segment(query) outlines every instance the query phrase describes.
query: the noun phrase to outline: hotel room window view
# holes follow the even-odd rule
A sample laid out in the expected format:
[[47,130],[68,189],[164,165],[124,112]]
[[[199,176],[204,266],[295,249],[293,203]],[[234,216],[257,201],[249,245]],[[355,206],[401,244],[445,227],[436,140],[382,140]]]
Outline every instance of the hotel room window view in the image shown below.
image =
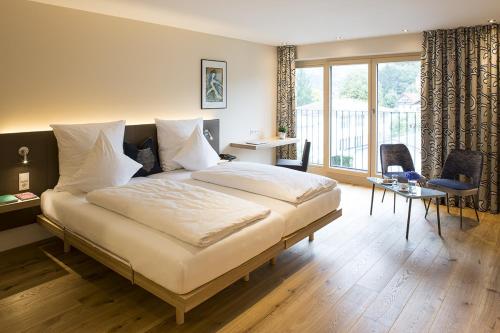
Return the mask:
[[500,2],[496,0],[382,1],[300,0],[296,1],[64,0],[1,0],[0,13],[0,332],[472,332],[500,332],[500,172],[498,139],[500,135]]

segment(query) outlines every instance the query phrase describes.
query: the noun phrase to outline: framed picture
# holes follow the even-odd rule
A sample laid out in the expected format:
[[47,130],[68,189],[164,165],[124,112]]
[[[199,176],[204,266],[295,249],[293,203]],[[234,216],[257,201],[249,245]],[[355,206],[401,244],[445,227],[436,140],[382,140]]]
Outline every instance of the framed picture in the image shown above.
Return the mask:
[[220,109],[227,108],[227,63],[224,61],[209,60],[203,59],[201,61],[201,109]]

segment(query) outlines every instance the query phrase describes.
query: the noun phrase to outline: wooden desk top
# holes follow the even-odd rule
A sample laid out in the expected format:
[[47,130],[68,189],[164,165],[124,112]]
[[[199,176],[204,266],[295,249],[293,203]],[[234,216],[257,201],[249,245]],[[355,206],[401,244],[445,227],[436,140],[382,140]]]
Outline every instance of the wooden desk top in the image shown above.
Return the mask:
[[299,142],[299,139],[295,138],[291,138],[281,139],[274,137],[275,138],[261,139],[259,140],[267,143],[265,143],[257,145],[255,144],[251,144],[244,142],[234,143],[230,143],[231,148],[232,147],[244,149],[255,150],[270,149],[276,147],[285,145],[292,144]]

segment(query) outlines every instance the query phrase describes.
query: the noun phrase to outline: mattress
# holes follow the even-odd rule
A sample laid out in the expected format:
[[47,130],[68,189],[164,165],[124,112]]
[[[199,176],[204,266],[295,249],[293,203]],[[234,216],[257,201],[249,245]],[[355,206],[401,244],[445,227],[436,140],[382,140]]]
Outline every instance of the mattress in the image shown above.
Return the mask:
[[133,269],[158,284],[175,293],[182,294],[187,293],[229,271],[266,250],[280,241],[283,236],[284,224],[283,218],[278,214],[273,212],[270,216],[235,233],[208,247],[200,248],[193,246],[115,213],[87,202],[83,195],[74,195],[68,192],[56,192],[49,190],[42,194],[41,207],[44,215],[59,225],[64,227],[76,234],[90,240],[95,244],[118,257],[130,263]]
[[[260,204],[271,209],[273,212],[278,213],[284,218],[285,224],[284,236],[287,236],[306,226],[312,222],[339,208],[341,199],[341,191],[338,186],[327,192],[321,194],[308,201],[298,205],[272,198],[244,191],[192,179],[191,172],[184,170],[178,170],[170,172],[165,172],[149,176],[149,178],[174,180],[183,182],[231,195]],[[141,181],[140,177],[132,180],[135,181]]]
[[[189,171],[179,170],[160,173],[149,177],[176,180],[231,195],[260,204],[273,210],[270,216],[241,230],[206,248],[199,248],[186,243],[134,221],[126,217],[87,202],[84,195],[75,195],[68,192],[57,192],[49,190],[42,194],[41,207],[44,215],[61,226],[89,240],[109,252],[131,264],[133,269],[158,284],[175,293],[185,294],[229,271],[259,254],[279,242],[283,237],[291,234],[339,207],[341,196],[340,188],[336,188],[299,205],[243,191],[191,179]],[[134,178],[130,182],[140,182],[146,178]]]

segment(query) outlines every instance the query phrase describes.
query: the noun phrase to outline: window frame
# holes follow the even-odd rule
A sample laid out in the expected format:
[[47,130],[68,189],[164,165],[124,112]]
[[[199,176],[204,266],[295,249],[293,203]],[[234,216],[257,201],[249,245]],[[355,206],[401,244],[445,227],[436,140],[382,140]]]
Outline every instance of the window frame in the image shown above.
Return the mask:
[[[382,63],[404,61],[420,61],[421,57],[420,53],[398,53],[400,54],[380,55],[372,55],[353,57],[332,58],[313,60],[296,60],[295,68],[318,67],[323,67],[323,145],[324,149],[323,156],[323,165],[311,165],[310,170],[315,173],[333,177],[340,181],[356,184],[366,185],[365,177],[372,176],[381,176],[377,171],[377,109],[377,64]],[[331,131],[330,124],[331,90],[331,65],[337,65],[360,64],[368,64],[368,111],[369,141],[368,154],[369,162],[367,171],[334,167],[330,166]]]

